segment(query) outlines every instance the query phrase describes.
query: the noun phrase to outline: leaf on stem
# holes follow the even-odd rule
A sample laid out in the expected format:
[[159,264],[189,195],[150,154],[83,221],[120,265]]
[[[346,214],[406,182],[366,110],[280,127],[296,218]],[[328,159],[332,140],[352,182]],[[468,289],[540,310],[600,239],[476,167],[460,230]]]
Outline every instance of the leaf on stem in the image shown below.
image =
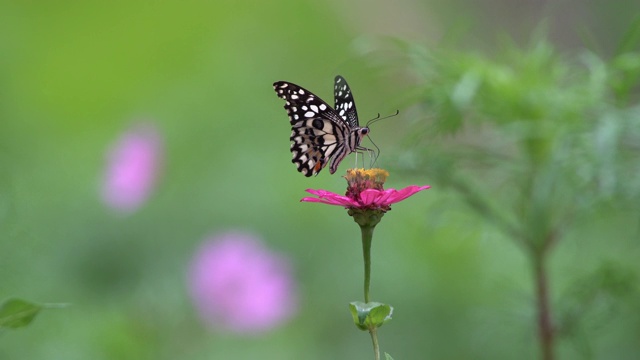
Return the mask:
[[350,309],[354,322],[359,329],[366,331],[374,328],[378,328],[391,319],[393,311],[393,307],[389,305],[376,302],[365,303],[359,302],[350,302]]

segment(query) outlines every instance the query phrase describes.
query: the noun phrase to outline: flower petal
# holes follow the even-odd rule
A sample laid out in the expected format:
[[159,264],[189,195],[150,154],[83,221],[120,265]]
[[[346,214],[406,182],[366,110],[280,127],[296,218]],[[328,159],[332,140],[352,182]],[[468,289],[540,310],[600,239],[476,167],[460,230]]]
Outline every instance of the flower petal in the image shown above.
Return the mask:
[[349,207],[350,206],[358,206],[358,203],[351,199],[345,196],[340,195],[335,193],[320,189],[317,190],[313,189],[307,189],[306,191],[314,195],[318,196],[318,198],[308,197],[301,199],[301,201],[306,202],[317,202],[332,205]]
[[364,189],[360,194],[360,201],[361,205],[365,206],[376,205],[380,205],[382,204],[379,200],[382,193],[384,192],[376,189]]
[[378,200],[380,204],[388,205],[394,202],[389,200],[397,193],[397,189],[388,189],[383,191],[382,191],[378,197]]
[[430,186],[420,186],[412,185],[399,190],[393,189],[389,189],[382,191],[375,189],[365,189],[360,194],[360,206],[369,206],[373,205],[378,206],[387,206],[401,201],[422,190],[430,188]]
[[420,191],[431,188],[429,185],[422,186],[412,185],[399,190],[391,189],[388,190],[393,190],[393,193],[390,193],[388,199],[387,197],[388,204],[391,204],[399,202],[411,196]]

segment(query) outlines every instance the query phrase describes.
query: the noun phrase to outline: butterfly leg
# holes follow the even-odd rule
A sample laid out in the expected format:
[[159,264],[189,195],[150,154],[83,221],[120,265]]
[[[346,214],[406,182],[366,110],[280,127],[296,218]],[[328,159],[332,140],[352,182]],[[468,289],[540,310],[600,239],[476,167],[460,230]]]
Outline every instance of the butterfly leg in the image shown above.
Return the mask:
[[357,165],[357,154],[359,153],[363,155],[363,169],[364,167],[364,155],[365,151],[368,155],[369,153],[370,161],[370,169],[376,163],[378,156],[379,149],[378,151],[377,151],[373,149],[358,146],[355,151],[356,155],[356,167]]

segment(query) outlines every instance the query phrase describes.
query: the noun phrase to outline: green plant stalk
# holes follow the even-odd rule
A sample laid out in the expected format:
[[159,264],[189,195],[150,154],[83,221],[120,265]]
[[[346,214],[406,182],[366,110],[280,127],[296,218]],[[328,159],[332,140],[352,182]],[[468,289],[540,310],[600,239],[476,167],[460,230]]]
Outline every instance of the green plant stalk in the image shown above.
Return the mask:
[[[364,267],[364,294],[365,304],[370,302],[371,255],[371,247],[373,235],[373,231],[376,225],[361,225],[362,245],[363,249]],[[379,345],[377,337],[377,329],[374,327],[368,329],[371,337],[374,350],[374,356],[375,360],[379,360],[380,356]]]
[[377,336],[377,330],[374,326],[373,328],[369,329],[369,333],[370,333],[374,349],[374,356],[375,360],[379,360],[380,358],[380,354]]
[[370,303],[370,284],[371,262],[371,248],[374,226],[361,226],[362,240],[363,253],[364,263],[364,297],[365,303]]

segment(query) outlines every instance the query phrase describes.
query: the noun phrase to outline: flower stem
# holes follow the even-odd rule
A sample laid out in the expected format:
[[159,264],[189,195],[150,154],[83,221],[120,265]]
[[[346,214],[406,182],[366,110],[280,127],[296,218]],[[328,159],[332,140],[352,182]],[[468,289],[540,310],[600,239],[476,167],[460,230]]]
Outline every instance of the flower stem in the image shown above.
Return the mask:
[[543,253],[542,255],[534,256],[533,260],[534,264],[534,273],[536,285],[536,289],[538,320],[538,328],[541,351],[541,358],[544,360],[554,360],[554,355],[553,346],[554,340],[554,331],[551,319],[551,314],[549,302],[548,283],[545,265],[545,257]]
[[364,263],[364,297],[365,303],[369,303],[370,301],[369,291],[370,287],[371,257],[371,246],[373,234],[374,226],[368,226],[364,225],[366,226],[361,226],[362,240],[363,253]]
[[370,333],[373,345],[374,351],[374,356],[375,360],[379,360],[380,358],[380,354],[377,336],[377,330],[374,326],[373,328],[369,329],[369,333]]
[[[364,264],[364,295],[365,303],[370,303],[370,294],[371,252],[371,247],[373,235],[373,231],[376,225],[360,225],[362,237],[362,241]],[[374,356],[375,360],[380,360],[380,353],[377,335],[377,327],[370,327],[369,331],[372,341],[374,352]]]

